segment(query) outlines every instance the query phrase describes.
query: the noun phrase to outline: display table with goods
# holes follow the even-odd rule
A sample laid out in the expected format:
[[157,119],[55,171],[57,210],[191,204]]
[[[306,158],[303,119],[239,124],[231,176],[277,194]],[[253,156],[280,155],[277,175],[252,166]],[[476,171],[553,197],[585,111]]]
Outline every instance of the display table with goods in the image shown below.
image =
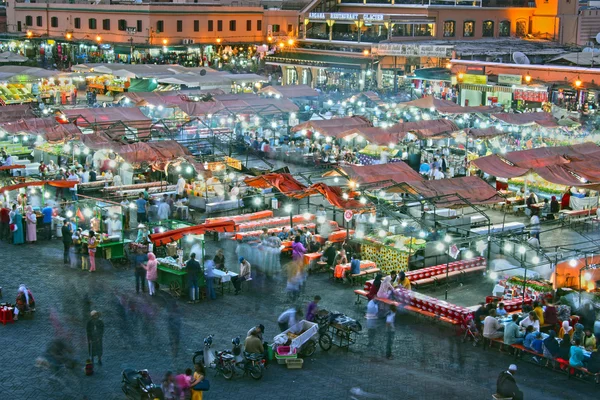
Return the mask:
[[409,257],[417,251],[425,248],[426,242],[424,239],[412,238],[401,235],[394,235],[383,238],[377,238],[373,236],[366,237],[362,240],[356,240],[361,245],[361,254],[362,258],[372,260],[383,273],[388,274],[393,271],[408,271]]
[[472,259],[452,261],[451,262],[434,266],[406,272],[405,274],[412,284],[417,285],[423,285],[431,283],[436,283],[446,278],[447,274],[449,278],[460,275],[460,276],[478,271],[482,272],[486,269],[487,261],[484,257],[476,257]]
[[[525,294],[526,298],[533,299],[551,298],[553,290],[552,283],[548,281],[528,279],[525,283],[522,276],[513,276],[507,279],[503,279],[498,282],[499,287],[504,287],[503,299],[514,299],[523,296],[523,287],[525,287]],[[497,296],[498,291],[494,290],[494,292]]]
[[517,177],[509,179],[508,183],[511,190],[518,192],[520,188],[525,188],[525,179],[527,179],[527,183],[526,187],[528,192],[532,192],[542,198],[549,198],[554,195],[558,197],[562,195],[566,190],[566,186],[549,182],[542,178],[536,174],[528,174],[527,177]]
[[[181,264],[182,263],[172,257],[168,256],[166,257],[157,259],[158,263],[158,277],[157,281],[162,288],[169,291],[174,297],[178,298],[183,295],[187,295],[187,272],[185,266]],[[199,281],[198,283],[199,287],[205,287],[205,282],[204,275],[201,273],[199,277]]]
[[[264,232],[263,230],[254,230],[252,231],[248,231],[236,233],[233,237],[237,240],[242,240],[252,238],[258,239]],[[283,231],[288,231],[290,227],[289,222],[284,226],[269,228],[267,232],[269,236],[273,233],[277,234]],[[297,227],[301,229],[308,229],[313,232],[317,226],[315,223],[299,223],[294,225],[294,229]],[[331,231],[337,231],[340,229],[336,221],[329,221],[329,227]]]

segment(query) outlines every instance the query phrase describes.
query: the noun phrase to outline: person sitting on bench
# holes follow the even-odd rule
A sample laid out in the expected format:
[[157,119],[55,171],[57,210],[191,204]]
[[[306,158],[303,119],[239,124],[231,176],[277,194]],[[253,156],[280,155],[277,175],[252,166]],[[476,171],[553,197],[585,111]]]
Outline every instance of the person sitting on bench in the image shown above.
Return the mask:
[[504,327],[496,318],[496,310],[491,310],[487,316],[484,321],[484,327],[483,334],[484,338],[491,339],[496,339],[504,337]]

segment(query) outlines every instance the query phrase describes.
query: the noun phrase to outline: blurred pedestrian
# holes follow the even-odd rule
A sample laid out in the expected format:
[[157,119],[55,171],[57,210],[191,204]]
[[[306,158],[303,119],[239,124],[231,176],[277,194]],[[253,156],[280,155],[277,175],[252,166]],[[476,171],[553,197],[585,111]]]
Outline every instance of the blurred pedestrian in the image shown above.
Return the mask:
[[165,375],[165,376],[161,384],[161,388],[164,396],[164,400],[175,400],[176,398],[175,387],[175,382],[173,374],[170,370]]
[[156,295],[155,288],[157,277],[157,269],[158,263],[155,254],[149,251],[148,256],[148,260],[144,267],[146,271],[146,278],[148,283],[149,295],[152,296]]
[[387,339],[386,354],[386,358],[393,359],[392,352],[392,348],[393,342],[395,335],[395,320],[397,308],[394,304],[392,304],[388,313],[386,317],[386,329]]
[[88,344],[90,356],[90,358],[94,363],[94,357],[98,357],[98,365],[102,366],[103,344],[104,324],[100,317],[99,312],[94,310],[90,314],[91,318],[88,322],[86,327]]
[[70,248],[73,242],[73,237],[72,239],[73,234],[71,224],[66,218],[61,229],[63,245],[63,264],[70,264]]
[[200,270],[201,268],[199,263],[196,259],[196,253],[190,253],[190,259],[187,261],[186,266],[188,285],[190,293],[190,298],[188,302],[189,304],[195,303],[199,301],[199,289],[198,282]]
[[[215,263],[210,256],[206,255],[205,256],[204,269],[207,292],[207,297],[211,299],[211,300],[215,300],[217,296],[214,287],[214,283],[215,275],[214,271],[215,267]],[[237,289],[236,292],[237,295]]]
[[33,210],[31,206],[27,206],[26,213],[26,223],[27,221],[26,228],[27,226],[26,241],[29,243],[35,243],[37,240],[37,217]]
[[90,265],[89,270],[91,272],[95,272],[96,270],[95,258],[96,250],[98,243],[96,238],[95,237],[95,232],[91,230],[89,232],[88,245],[88,249],[89,261]]
[[376,327],[378,315],[379,310],[377,300],[373,299],[368,302],[367,307],[366,315],[368,336],[368,346],[371,347],[374,345],[374,341],[376,333]]

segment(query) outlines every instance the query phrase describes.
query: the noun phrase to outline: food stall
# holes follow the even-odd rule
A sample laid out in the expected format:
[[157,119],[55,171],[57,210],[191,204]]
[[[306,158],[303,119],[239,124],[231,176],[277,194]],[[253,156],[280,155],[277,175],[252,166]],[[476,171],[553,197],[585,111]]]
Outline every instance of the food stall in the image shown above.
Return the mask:
[[388,274],[393,271],[408,271],[410,256],[415,254],[418,251],[425,248],[427,240],[418,238],[413,238],[402,235],[394,235],[383,238],[368,235],[361,240],[355,239],[354,241],[359,243],[361,247],[360,253],[362,258],[366,260],[372,260],[384,274]]

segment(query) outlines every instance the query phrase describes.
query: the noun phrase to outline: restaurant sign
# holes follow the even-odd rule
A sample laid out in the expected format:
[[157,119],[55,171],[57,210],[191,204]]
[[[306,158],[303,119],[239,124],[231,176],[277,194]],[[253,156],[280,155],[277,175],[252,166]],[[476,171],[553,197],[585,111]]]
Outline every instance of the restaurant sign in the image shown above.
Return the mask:
[[487,84],[487,75],[464,74],[462,81],[462,83],[477,84],[483,84],[483,85]]
[[418,45],[410,44],[386,43],[384,44],[380,44],[372,47],[372,54],[383,56],[413,56],[420,57],[418,56],[435,57],[451,57],[452,55],[453,46],[432,45]]
[[499,74],[498,77],[498,82],[499,84],[518,85],[522,84],[522,76],[520,75],[503,74]]
[[[325,20],[329,19],[338,21],[354,21],[359,20],[359,16],[361,14],[355,13],[336,13],[310,12],[309,15],[309,20]],[[384,14],[362,14],[363,21],[384,21]]]

